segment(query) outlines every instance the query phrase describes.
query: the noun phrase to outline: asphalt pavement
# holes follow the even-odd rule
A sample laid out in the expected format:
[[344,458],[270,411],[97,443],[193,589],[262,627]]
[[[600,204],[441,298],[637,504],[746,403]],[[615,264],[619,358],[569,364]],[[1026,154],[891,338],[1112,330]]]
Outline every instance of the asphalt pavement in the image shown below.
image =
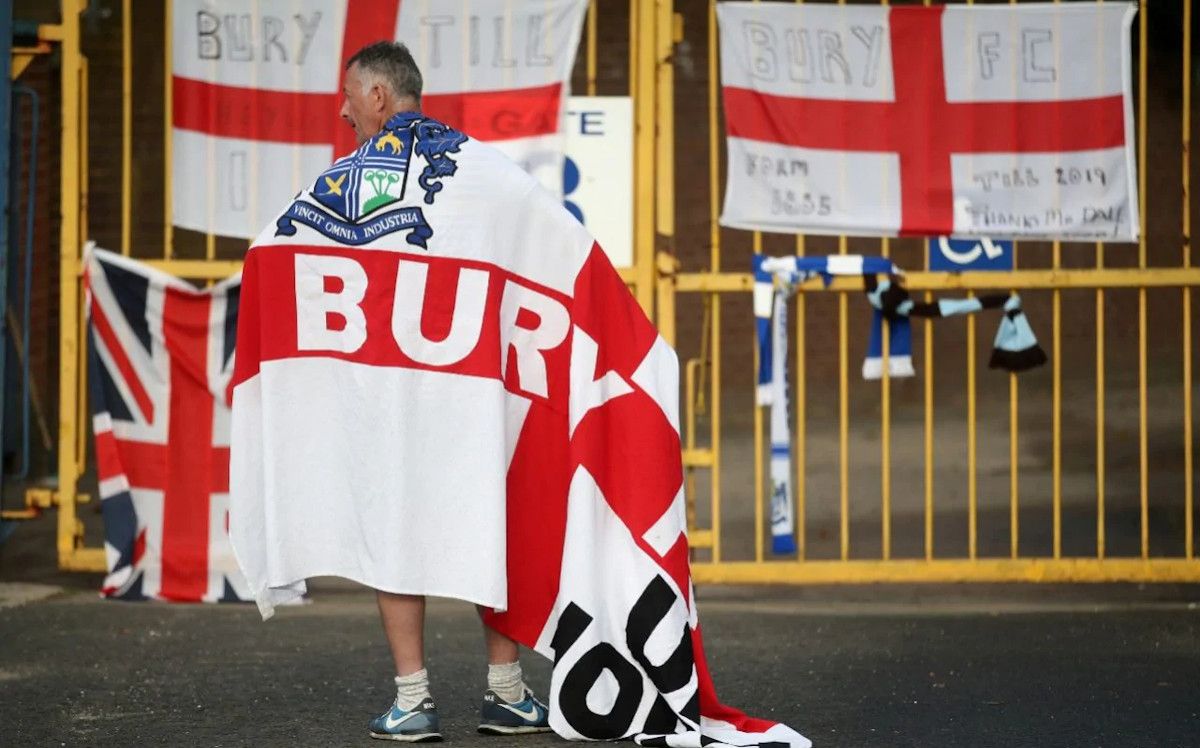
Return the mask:
[[[804,588],[700,587],[699,613],[716,686],[722,700],[755,715],[786,722],[824,748],[872,746],[1072,746],[1200,746],[1200,587],[1167,585],[1039,586],[939,586],[808,587]],[[174,605],[100,600],[97,575],[66,574],[38,561],[43,554],[11,539],[0,547],[0,746],[370,746],[366,722],[386,707],[393,695],[387,650],[370,591],[338,580],[317,581],[309,604],[282,609],[266,624],[251,605]],[[553,735],[491,739],[474,733],[485,674],[482,638],[473,607],[454,601],[430,601],[427,640],[428,664],[448,743],[498,748],[565,744]],[[545,695],[550,663],[528,652],[524,660],[531,685]]]

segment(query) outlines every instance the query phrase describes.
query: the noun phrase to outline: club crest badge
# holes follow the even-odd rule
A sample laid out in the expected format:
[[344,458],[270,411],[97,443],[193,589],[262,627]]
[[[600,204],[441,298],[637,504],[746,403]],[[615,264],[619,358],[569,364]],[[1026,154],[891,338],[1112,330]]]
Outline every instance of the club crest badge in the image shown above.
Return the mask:
[[299,222],[342,244],[359,246],[396,231],[407,231],[406,242],[427,249],[427,240],[434,234],[419,206],[403,205],[409,185],[409,168],[415,154],[425,161],[425,167],[417,179],[417,187],[424,191],[423,202],[433,204],[436,193],[444,189],[441,180],[454,176],[458,166],[451,157],[466,139],[464,134],[415,113],[400,113],[390,119],[381,133],[362,145],[351,155],[336,162],[320,176],[308,191],[301,194],[277,222],[276,236],[293,236],[297,230],[295,223]]

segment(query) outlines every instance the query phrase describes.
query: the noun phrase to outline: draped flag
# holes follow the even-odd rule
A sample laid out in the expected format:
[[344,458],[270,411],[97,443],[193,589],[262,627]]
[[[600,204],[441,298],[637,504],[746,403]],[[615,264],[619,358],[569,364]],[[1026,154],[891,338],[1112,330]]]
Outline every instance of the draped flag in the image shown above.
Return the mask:
[[756,403],[760,406],[770,406],[770,454],[772,551],[778,555],[796,552],[791,461],[792,453],[787,366],[788,337],[787,332],[788,300],[798,284],[814,277],[822,277],[827,286],[835,275],[856,275],[880,273],[899,274],[898,268],[886,258],[852,255],[837,255],[810,257],[772,257],[756,254],[751,262],[754,278],[753,299],[759,354]]
[[88,378],[108,572],[101,593],[108,597],[206,602],[251,599],[230,547],[227,526],[229,494],[229,393],[240,280],[237,276],[203,290],[129,259],[89,245],[85,261],[88,320]]
[[[643,313],[600,247],[554,196],[494,149],[419,114],[394,115],[380,134],[316,179],[253,243],[244,266],[233,396],[231,481],[233,545],[264,615],[301,591],[310,575],[338,575],[387,591],[457,597],[493,608],[489,624],[553,660],[550,726],[564,738],[632,738],[653,745],[753,744],[810,745],[785,725],[750,718],[718,702],[707,670],[690,577],[679,431],[678,358]],[[346,197],[381,170],[395,176],[391,201],[367,205]],[[342,178],[348,189],[332,195],[325,177]]]
[[1136,241],[1139,231],[1131,92],[1130,28],[1137,8],[1133,3],[1085,3],[910,7],[724,2],[717,4],[721,41],[721,71],[728,142],[728,172],[722,225],[747,229],[825,234],[997,236]]
[[339,117],[342,72],[346,61],[362,46],[385,39],[401,40],[410,48],[424,78],[423,110],[501,149],[554,191],[561,192],[565,100],[588,0],[462,0],[451,3],[432,0],[172,0],[172,216],[177,227],[250,239],[286,200],[335,160],[356,148],[353,130]]

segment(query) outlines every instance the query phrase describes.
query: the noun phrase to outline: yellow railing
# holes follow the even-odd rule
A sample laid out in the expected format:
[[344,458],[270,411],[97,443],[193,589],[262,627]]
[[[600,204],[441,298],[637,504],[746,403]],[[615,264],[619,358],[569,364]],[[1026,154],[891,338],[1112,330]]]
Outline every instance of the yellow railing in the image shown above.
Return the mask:
[[[62,0],[62,23],[42,28],[41,39],[62,45],[61,95],[62,99],[61,176],[62,211],[59,291],[62,316],[59,345],[59,381],[58,490],[31,489],[26,496],[26,508],[10,515],[31,516],[52,505],[58,505],[58,557],[60,568],[84,571],[105,570],[104,549],[84,544],[84,526],[77,507],[90,499],[78,486],[87,469],[88,409],[84,377],[86,358],[81,282],[81,253],[87,232],[87,59],[81,53],[80,15],[88,4],[83,0]],[[660,124],[670,116],[671,54],[678,32],[670,0],[629,0],[630,39],[628,89],[635,103],[634,174],[634,265],[618,270],[648,314],[653,315],[655,284],[654,254],[658,237],[671,234],[672,212],[670,182],[673,177],[673,132]],[[240,261],[218,258],[216,235],[203,236],[204,259],[178,258],[171,206],[172,165],[171,0],[163,0],[164,24],[162,29],[164,77],[163,100],[163,217],[162,248],[157,258],[140,251],[137,258],[169,274],[198,281],[211,281],[228,277],[241,269]],[[121,199],[120,250],[127,255],[133,254],[133,129],[134,79],[133,36],[135,12],[133,0],[121,0]],[[599,0],[590,0],[585,31],[586,93],[596,94]]]
[[[1050,452],[1049,511],[1049,539],[1041,557],[1022,554],[1021,533],[1038,528],[1022,518],[1020,462],[1029,427],[1020,424],[1018,377],[1008,375],[1007,530],[1005,553],[983,556],[980,548],[979,423],[975,318],[966,319],[965,405],[966,495],[954,497],[955,505],[966,504],[964,553],[935,554],[935,478],[944,466],[936,464],[933,329],[930,319],[923,322],[922,417],[923,486],[906,486],[915,497],[923,491],[923,552],[898,559],[894,545],[893,440],[895,412],[887,364],[879,388],[879,510],[870,520],[879,524],[878,551],[853,553],[851,527],[859,505],[851,505],[851,481],[867,481],[860,471],[852,470],[848,307],[852,293],[863,291],[861,278],[838,278],[826,289],[818,281],[804,285],[796,297],[796,352],[793,367],[796,555],[772,560],[764,553],[765,522],[763,417],[754,405],[749,435],[728,424],[722,413],[721,365],[733,359],[724,351],[720,321],[721,297],[749,293],[753,284],[749,272],[730,272],[722,264],[722,233],[717,224],[720,193],[720,107],[715,3],[710,0],[708,17],[709,213],[711,251],[707,269],[679,272],[677,263],[659,262],[670,274],[658,283],[659,324],[668,340],[676,345],[674,317],[664,311],[677,309],[676,295],[700,294],[710,323],[704,326],[700,356],[685,364],[685,453],[695,579],[708,582],[839,583],[898,581],[1200,581],[1200,562],[1194,558],[1191,288],[1200,284],[1200,275],[1190,261],[1191,0],[1183,0],[1183,88],[1181,105],[1182,261],[1178,267],[1148,267],[1146,204],[1157,197],[1146,192],[1147,137],[1148,3],[1141,0],[1138,19],[1137,134],[1141,236],[1135,268],[1106,268],[1103,243],[1095,245],[1095,269],[1063,268],[1061,243],[1050,245],[1050,269],[1024,268],[1002,273],[908,273],[906,286],[930,300],[933,291],[973,291],[1004,288],[1025,292],[1049,292],[1051,304],[1050,375]],[[1181,289],[1182,305],[1183,506],[1181,556],[1155,556],[1151,554],[1147,328],[1147,294],[1150,289]],[[1063,436],[1063,293],[1074,289],[1092,290],[1095,298],[1095,554],[1074,557],[1064,554]],[[1108,461],[1106,398],[1112,385],[1106,381],[1106,290],[1129,289],[1137,292],[1137,555],[1114,558],[1105,538],[1112,508],[1105,504]],[[828,498],[837,508],[836,547],[827,559],[811,557],[811,493],[806,491],[809,417],[805,407],[814,399],[832,399],[836,390],[836,488]],[[836,375],[826,378],[817,393],[808,374],[806,296],[831,294],[837,296],[836,323],[830,323],[826,351],[836,347]],[[722,442],[741,437],[753,441],[752,469],[740,468],[753,487],[722,491]],[[723,530],[731,495],[753,501],[752,513],[742,504],[741,557],[731,561],[729,530]],[[694,493],[706,471],[710,493],[707,522],[700,521]],[[754,231],[741,248],[761,252],[764,238]],[[695,438],[702,418],[708,421],[708,445]],[[897,243],[882,239],[877,253],[888,256]],[[798,236],[793,251],[805,254],[805,237]],[[697,386],[704,370],[711,372],[707,389]],[[848,238],[838,237],[837,252],[847,253]],[[745,536],[745,519],[750,515],[751,543]]]
[[[1177,267],[1149,267],[1146,239],[1147,195],[1147,3],[1142,0],[1138,36],[1138,161],[1143,233],[1135,267],[1106,266],[1104,245],[1095,245],[1094,268],[1064,267],[1062,244],[1051,244],[1049,268],[1037,269],[1030,247],[1022,246],[1020,269],[1005,273],[908,273],[908,288],[916,294],[1006,288],[1050,298],[1048,480],[1032,498],[1049,500],[1046,552],[1031,557],[1025,537],[1041,528],[1029,518],[1031,471],[1020,469],[1037,419],[1019,420],[1022,405],[1035,400],[1009,375],[1005,416],[990,416],[1009,426],[1003,471],[1008,477],[1004,551],[995,551],[991,526],[981,526],[980,493],[980,406],[975,319],[965,321],[964,422],[936,418],[934,332],[928,319],[914,329],[921,331],[921,384],[913,391],[884,376],[878,387],[879,422],[867,424],[851,416],[850,306],[861,292],[860,279],[838,279],[827,289],[807,284],[797,296],[793,370],[795,505],[798,554],[771,560],[766,552],[763,421],[756,407],[748,415],[725,406],[740,366],[723,337],[735,326],[748,333],[752,320],[734,315],[752,288],[749,272],[730,272],[731,247],[748,250],[848,252],[852,241],[842,236],[831,246],[801,236],[782,242],[719,228],[722,133],[715,6],[676,5],[669,0],[629,0],[629,91],[635,102],[634,266],[621,272],[670,342],[699,350],[683,367],[685,411],[682,439],[695,578],[715,582],[1021,581],[1200,581],[1200,564],[1194,557],[1194,494],[1191,288],[1200,284],[1200,271],[1190,260],[1191,0],[1183,0],[1181,134],[1182,260]],[[30,492],[30,506],[59,505],[58,555],[62,568],[103,570],[103,550],[82,545],[79,481],[87,465],[80,255],[86,232],[86,60],[80,52],[80,0],[63,0],[62,23],[45,28],[44,39],[62,45],[61,227],[59,488],[56,493]],[[1182,436],[1183,464],[1182,556],[1153,555],[1150,428],[1148,403],[1147,296],[1180,289],[1182,368]],[[693,208],[676,204],[676,181],[695,176],[675,160],[677,79],[673,60],[685,21],[707,29],[707,101],[708,219],[702,268],[683,261],[696,253],[676,252],[676,220]],[[1114,557],[1107,517],[1112,510],[1111,399],[1134,394],[1116,387],[1106,371],[1106,344],[1115,333],[1104,312],[1113,295],[1137,292],[1137,555]],[[1064,452],[1075,456],[1079,439],[1065,437],[1064,400],[1074,403],[1094,398],[1094,500],[1094,554],[1080,555],[1064,548]],[[120,249],[133,253],[133,1],[122,0]],[[1064,349],[1064,295],[1085,294],[1094,301],[1095,390],[1084,395],[1064,385],[1063,372],[1080,366]],[[216,237],[204,236],[202,259],[181,259],[175,252],[167,194],[161,250],[150,264],[181,277],[212,281],[237,272],[240,262],[218,258]],[[591,1],[585,35],[586,91],[595,94],[599,72],[599,0]],[[878,553],[856,535],[862,485],[877,486]],[[920,509],[917,551],[898,542],[897,502],[911,495]],[[878,429],[878,477],[856,468],[852,440]],[[909,485],[895,479],[898,469],[915,468],[892,447],[900,426],[915,436],[911,450],[920,454],[919,478]],[[947,533],[938,523],[952,504],[966,509],[961,552],[943,553]],[[807,485],[820,470],[812,454],[820,447],[835,456],[828,489],[823,495]],[[170,191],[170,77],[164,86],[164,189]],[[836,510],[824,558],[814,528],[824,499]],[[935,496],[939,477],[961,468],[966,477],[961,496]],[[828,445],[808,430],[826,402],[834,399]],[[700,340],[676,340],[678,315],[699,314]],[[962,467],[937,455],[961,428],[966,452]],[[823,375],[810,369],[814,346],[826,342],[834,366]],[[904,242],[880,240],[879,254],[903,252]],[[826,325],[818,314],[829,293],[837,299]],[[751,442],[755,446],[749,461],[737,458]],[[725,521],[739,513],[750,519],[742,523]]]

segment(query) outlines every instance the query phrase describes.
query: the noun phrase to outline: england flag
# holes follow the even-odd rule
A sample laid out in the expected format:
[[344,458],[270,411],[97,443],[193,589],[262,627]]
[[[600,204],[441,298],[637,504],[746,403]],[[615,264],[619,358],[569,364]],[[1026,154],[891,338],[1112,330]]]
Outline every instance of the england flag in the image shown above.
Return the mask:
[[565,104],[587,0],[467,0],[451,3],[434,0],[172,0],[172,154],[173,224],[183,228],[234,237],[253,238],[291,196],[334,161],[356,149],[353,130],[339,118],[341,80],[346,61],[363,46],[388,38],[408,45],[424,77],[423,111],[501,149],[553,192],[562,192]]
[[1130,3],[1021,4],[1013,6],[855,7],[784,3],[719,3],[722,81],[728,140],[728,176],[722,224],[736,228],[814,234],[1008,236],[1035,238],[1136,241],[1139,232],[1130,73],[1130,30],[1137,7]]

